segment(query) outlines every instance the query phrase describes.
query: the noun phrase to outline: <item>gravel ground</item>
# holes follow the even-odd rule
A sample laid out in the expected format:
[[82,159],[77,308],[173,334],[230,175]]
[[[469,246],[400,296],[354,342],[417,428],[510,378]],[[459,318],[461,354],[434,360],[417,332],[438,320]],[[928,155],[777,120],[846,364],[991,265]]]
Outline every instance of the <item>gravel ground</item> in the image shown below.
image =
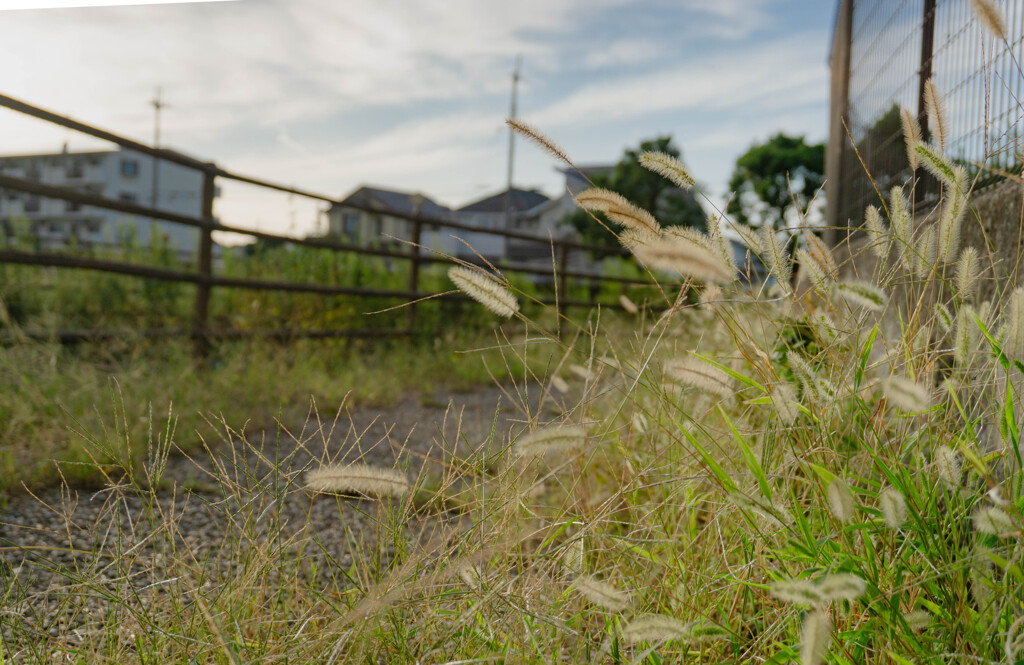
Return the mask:
[[[324,462],[361,462],[390,468],[399,463],[413,479],[424,469],[440,474],[456,443],[460,457],[505,447],[510,435],[525,427],[524,411],[514,390],[491,387],[465,394],[440,394],[427,399],[410,397],[387,409],[356,409],[287,430],[232,434],[210,455],[169,455],[162,479],[151,494],[123,482],[114,487],[89,491],[55,488],[11,499],[0,513],[0,589],[7,590],[0,608],[0,627],[9,655],[17,644],[28,655],[33,645],[57,638],[62,644],[87,639],[90,630],[110,622],[111,598],[149,598],[153,593],[192,594],[197,587],[229,579],[268,551],[292,550],[304,575],[318,562],[333,570],[348,570],[355,552],[375,552],[383,563],[393,558],[392,538],[380,538],[380,517],[388,517],[382,503],[312,494],[300,488],[303,472]],[[426,519],[443,524],[436,516],[400,526],[410,538],[428,539],[438,528],[424,528]],[[120,629],[130,632],[133,624],[127,618]],[[167,579],[172,569],[179,579]]]

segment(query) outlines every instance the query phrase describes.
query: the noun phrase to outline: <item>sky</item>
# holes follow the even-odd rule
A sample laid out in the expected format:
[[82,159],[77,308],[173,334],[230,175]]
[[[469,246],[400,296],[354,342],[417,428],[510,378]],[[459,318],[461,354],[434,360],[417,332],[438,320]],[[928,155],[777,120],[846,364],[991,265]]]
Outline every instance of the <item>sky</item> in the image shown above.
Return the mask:
[[[610,164],[643,139],[670,134],[709,199],[720,206],[735,159],[752,145],[779,131],[825,141],[827,129],[828,54],[835,3],[828,0],[239,0],[224,2],[0,11],[0,56],[6,67],[1,93],[147,143],[153,142],[155,90],[162,89],[161,144],[240,173],[341,198],[363,184],[424,194],[442,204],[456,208],[505,188],[511,75],[517,55],[522,58],[517,115],[552,137],[579,165]],[[224,182],[214,213],[224,222],[273,232],[316,233],[323,204]],[[0,108],[0,155],[59,151],[66,141],[72,151],[103,147],[92,139]],[[557,160],[520,139],[515,146],[514,185],[558,197],[565,189]]]

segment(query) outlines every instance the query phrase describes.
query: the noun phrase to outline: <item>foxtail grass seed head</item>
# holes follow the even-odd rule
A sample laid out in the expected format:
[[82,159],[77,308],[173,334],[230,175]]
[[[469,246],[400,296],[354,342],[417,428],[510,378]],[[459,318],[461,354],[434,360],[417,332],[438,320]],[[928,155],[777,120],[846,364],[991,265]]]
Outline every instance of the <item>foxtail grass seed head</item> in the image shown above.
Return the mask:
[[654,642],[663,642],[681,639],[686,637],[688,632],[686,624],[672,617],[661,615],[647,615],[636,618],[625,625],[622,629],[623,638],[629,643]]
[[454,284],[465,294],[499,316],[508,318],[514,315],[519,309],[519,304],[514,295],[494,279],[480,272],[461,266],[457,266],[449,269],[448,275]]
[[576,202],[583,208],[593,212],[604,212],[611,221],[628,228],[656,235],[661,233],[661,227],[651,213],[635,205],[619,194],[602,188],[595,187],[583,191],[576,195]]
[[981,509],[974,513],[973,518],[974,527],[979,532],[985,534],[1003,538],[1015,535],[1020,531],[1007,514],[1001,509],[997,507],[989,507]]
[[887,259],[891,250],[891,237],[883,222],[879,209],[872,205],[867,207],[865,214],[865,225],[870,235],[872,252],[879,258],[883,260]]
[[972,0],[972,9],[974,14],[982,25],[995,36],[1002,40],[1006,41],[1006,30],[1003,15],[998,9],[994,0]]
[[901,111],[901,123],[905,143],[908,162],[912,169],[916,170],[919,164],[919,160],[914,148],[915,144],[922,141],[922,132],[917,118],[909,109],[903,108]]
[[799,415],[800,411],[797,405],[797,395],[795,390],[791,384],[787,382],[779,382],[774,386],[770,395],[772,405],[779,419],[784,425],[788,426],[793,424]]
[[630,228],[626,228],[618,234],[618,239],[621,245],[632,252],[635,252],[638,247],[645,246],[660,239],[660,236],[647,230],[641,230]]
[[742,242],[750,251],[757,255],[764,254],[764,248],[762,242],[762,236],[754,229],[746,225],[738,224],[733,226],[733,230],[739,235]]
[[828,484],[827,491],[828,505],[833,516],[841,523],[848,523],[853,519],[855,512],[855,501],[852,493],[847,483],[841,478],[837,476]]
[[953,358],[960,367],[967,367],[974,359],[974,352],[978,345],[978,336],[980,332],[974,318],[974,310],[971,305],[963,304],[956,312],[956,325],[953,331]]
[[893,529],[899,528],[907,521],[907,505],[904,497],[897,489],[888,486],[879,493],[879,507],[881,511],[885,522],[887,526]]
[[669,361],[665,365],[665,372],[668,378],[678,383],[727,399],[733,395],[734,391],[732,377],[726,372],[703,361],[693,355]]
[[826,600],[818,586],[806,579],[792,579],[773,582],[770,588],[770,595],[778,600],[798,606],[811,607],[821,606]]
[[552,388],[563,394],[568,392],[570,388],[568,384],[564,379],[557,375],[552,375],[550,382]]
[[838,573],[827,576],[818,582],[818,589],[826,601],[837,601],[841,600],[854,601],[865,593],[867,588],[865,580],[857,575],[849,573]]
[[643,263],[653,268],[670,272],[674,272],[686,277],[691,277],[707,283],[719,283],[730,282],[735,279],[735,272],[711,249],[686,239],[678,237],[664,238],[660,240],[633,249],[635,256]]
[[915,151],[921,159],[921,164],[946,187],[956,187],[960,177],[952,162],[949,161],[938,147],[925,142],[920,142],[915,145]]
[[597,374],[589,368],[579,364],[572,364],[568,366],[568,371],[572,374],[581,379],[588,382],[592,382],[598,379]]
[[925,84],[925,105],[929,120],[929,127],[936,144],[941,151],[945,151],[948,146],[947,142],[948,134],[948,124],[944,100],[933,79],[929,78]]
[[1019,287],[1011,293],[1002,329],[1002,351],[1012,361],[1019,361],[1024,362],[1024,287]]
[[559,562],[563,568],[572,573],[580,576],[584,570],[584,559],[585,555],[584,540],[580,535],[564,545],[559,556]]
[[913,244],[912,221],[910,216],[909,203],[906,198],[902,187],[894,186],[890,191],[890,201],[889,212],[892,231],[900,257],[904,265],[908,270],[912,268],[911,260]]
[[763,258],[769,271],[775,278],[777,282],[785,287],[790,284],[792,273],[792,264],[789,256],[778,239],[774,229],[770,224],[765,224],[762,228],[762,245],[764,249],[764,254]]
[[806,248],[810,255],[826,276],[833,280],[838,279],[838,267],[834,257],[831,251],[825,243],[814,233],[807,233],[805,236]]
[[955,281],[956,294],[964,301],[969,300],[974,294],[980,272],[980,264],[977,250],[972,246],[967,246],[961,252],[956,266]]
[[884,380],[882,385],[883,393],[888,401],[904,412],[911,413],[921,413],[928,410],[932,403],[932,393],[927,387],[901,376],[891,376]]
[[574,166],[572,162],[562,148],[557,145],[554,141],[531,125],[514,118],[506,119],[506,122],[514,131],[541,147],[555,157],[569,165]]
[[883,311],[888,303],[888,298],[884,291],[872,284],[866,282],[852,281],[843,281],[836,284],[834,288],[835,292],[852,305],[871,311]]
[[715,284],[707,284],[701,293],[699,302],[701,306],[706,309],[712,308],[717,302],[721,300],[723,296],[721,288]]
[[824,657],[827,652],[831,638],[832,625],[830,620],[824,612],[817,610],[806,614],[803,625],[800,655],[800,665],[820,665],[823,661]]
[[930,225],[922,230],[918,241],[914,258],[914,273],[920,279],[927,279],[931,273],[936,263],[937,234],[935,225]]
[[619,296],[619,302],[623,309],[625,311],[630,314],[636,314],[639,312],[639,308],[637,306],[629,297],[624,294]]
[[941,480],[949,487],[959,487],[961,479],[961,464],[959,455],[949,447],[944,445],[938,445],[933,452],[933,457],[937,472]]
[[459,568],[458,573],[466,585],[471,589],[478,590],[483,586],[483,575],[482,571],[478,566],[470,564],[465,564]]
[[306,473],[305,482],[307,488],[320,493],[355,494],[376,498],[404,496],[409,490],[409,483],[404,473],[393,469],[375,467],[365,464],[358,463],[347,465],[328,465]]
[[928,628],[931,623],[932,618],[931,614],[924,610],[914,610],[903,614],[903,618],[912,632],[918,633]]
[[586,429],[580,425],[556,425],[539,429],[532,433],[522,437],[515,443],[514,450],[520,457],[534,457],[580,450],[586,445]]
[[968,197],[966,187],[966,172],[958,164],[955,168],[958,179],[964,180],[962,184],[948,189],[945,203],[941,213],[938,228],[938,236],[937,257],[940,261],[951,263],[955,261],[961,244],[962,224],[968,205]]
[[818,291],[823,293],[827,293],[830,286],[829,279],[818,264],[813,259],[807,250],[801,248],[797,250],[796,254],[798,263],[801,269],[806,276],[813,287]]
[[589,601],[598,606],[614,612],[623,611],[629,604],[629,594],[589,575],[581,575],[575,580],[573,585],[576,590]]
[[646,418],[641,412],[635,412],[631,418],[631,427],[634,434],[642,434],[648,432],[649,426]]
[[953,328],[954,324],[953,316],[947,307],[941,303],[936,303],[934,310],[935,320],[938,324],[940,328],[944,333],[948,333]]
[[639,156],[639,163],[647,169],[664,177],[684,190],[689,189],[694,185],[695,181],[686,168],[677,158],[662,152],[645,152]]

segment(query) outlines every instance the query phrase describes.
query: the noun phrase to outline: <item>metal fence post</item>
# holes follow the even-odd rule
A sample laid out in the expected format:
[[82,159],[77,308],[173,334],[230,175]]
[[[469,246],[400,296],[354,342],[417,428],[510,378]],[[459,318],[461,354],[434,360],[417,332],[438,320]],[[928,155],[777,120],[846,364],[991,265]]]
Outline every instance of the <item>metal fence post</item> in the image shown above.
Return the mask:
[[[422,224],[418,208],[410,221],[412,226],[411,231],[411,251],[410,264],[409,291],[414,294],[418,292],[419,286],[420,256],[420,247],[422,235]],[[415,327],[417,315],[417,305],[414,303],[407,306],[407,326],[411,330]]]
[[205,224],[200,228],[197,269],[198,277],[195,300],[192,333],[196,357],[203,358],[209,354],[208,321],[212,274],[212,230],[215,223],[213,215],[213,206],[215,195],[215,166],[209,163],[203,173],[201,211],[200,215]]
[[[933,77],[933,64],[935,24],[936,0],[924,0],[921,33],[921,46],[918,93],[918,120],[922,134],[922,139],[926,141],[930,139],[929,121],[925,99],[926,82]],[[912,210],[916,209],[916,203],[924,197],[925,190],[928,186],[926,181],[929,176],[923,169],[919,169],[911,196],[913,200]]]

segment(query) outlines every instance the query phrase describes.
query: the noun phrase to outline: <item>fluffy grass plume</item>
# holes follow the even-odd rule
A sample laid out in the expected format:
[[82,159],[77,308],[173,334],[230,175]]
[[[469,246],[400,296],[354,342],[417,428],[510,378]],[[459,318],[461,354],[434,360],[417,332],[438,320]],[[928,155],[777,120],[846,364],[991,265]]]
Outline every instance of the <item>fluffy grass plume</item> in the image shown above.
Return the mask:
[[551,386],[556,390],[561,393],[568,393],[570,388],[568,384],[564,379],[557,375],[552,375],[550,382]]
[[937,233],[935,225],[929,225],[921,230],[916,246],[916,252],[913,258],[913,272],[918,278],[923,280],[928,278],[932,271],[937,259]]
[[934,310],[934,319],[939,325],[943,332],[948,332],[953,328],[954,324],[953,316],[947,307],[942,303],[936,303]]
[[961,466],[959,455],[947,445],[938,445],[933,452],[933,458],[939,478],[950,487],[959,487],[961,478]]
[[817,610],[807,614],[804,620],[802,631],[802,637],[800,653],[800,665],[820,665],[823,661],[824,657],[827,652],[831,637],[832,626],[830,620],[824,612]]
[[677,158],[662,152],[645,152],[639,156],[639,163],[647,169],[664,177],[683,189],[690,189],[696,182],[686,168]]
[[913,610],[902,615],[908,626],[914,633],[922,631],[930,625],[932,618],[931,614],[924,610]]
[[1017,287],[1010,296],[1002,328],[1002,349],[1005,355],[1011,360],[1024,362],[1024,287]]
[[932,78],[928,78],[925,85],[925,105],[929,120],[929,128],[937,146],[940,150],[945,151],[947,147],[948,131],[948,122],[943,98]]
[[609,610],[617,612],[625,609],[629,603],[629,594],[589,575],[580,575],[574,582],[573,586],[579,593],[592,603]]
[[854,574],[848,573],[838,573],[827,576],[818,582],[818,588],[823,598],[828,601],[846,600],[851,601],[855,600],[866,592],[866,583],[864,579]]
[[314,491],[324,493],[355,494],[371,497],[401,496],[409,492],[409,483],[405,475],[399,471],[357,463],[358,464],[325,466],[306,473],[305,486]]
[[955,261],[961,240],[961,229],[964,216],[968,206],[967,181],[967,174],[964,168],[958,165],[953,166],[955,180],[953,184],[946,188],[944,205],[941,212],[938,224],[938,239],[937,256],[940,261],[951,262]]
[[742,242],[749,250],[758,255],[762,254],[764,251],[761,235],[755,230],[748,226],[739,224],[733,226],[733,230],[739,235]]
[[448,274],[453,283],[464,293],[484,306],[493,313],[506,318],[513,316],[519,309],[518,301],[512,293],[494,279],[478,271],[460,266],[456,266],[449,269]]
[[922,134],[920,125],[917,118],[909,109],[903,108],[901,111],[901,122],[908,162],[912,169],[916,170],[919,165],[919,159],[914,147],[918,142],[922,141]]
[[980,273],[980,264],[977,250],[972,246],[967,246],[961,252],[956,266],[955,279],[956,294],[964,301],[969,300],[976,290]]
[[993,506],[980,509],[973,514],[973,521],[975,529],[981,533],[1002,538],[1008,537],[1019,533],[1019,530],[1008,515],[1001,509]]
[[543,428],[521,438],[516,442],[514,449],[517,454],[524,457],[540,456],[582,449],[586,443],[586,429],[580,425],[557,425]]
[[972,0],[971,4],[973,13],[985,28],[995,36],[1005,41],[1006,39],[1006,30],[1003,15],[998,9],[994,0]]
[[683,358],[669,361],[665,364],[665,373],[671,380],[726,399],[732,396],[734,392],[732,376],[716,367],[710,365],[695,356],[689,355]]
[[816,607],[820,605],[826,600],[818,586],[806,579],[790,579],[773,582],[770,587],[770,595],[778,600],[795,605],[807,607]]
[[954,359],[960,366],[967,366],[973,360],[980,332],[976,323],[974,309],[968,305],[962,305],[957,313],[954,334]]
[[630,314],[637,314],[639,310],[638,306],[629,298],[625,294],[619,295],[619,302],[623,309],[625,311]]
[[774,229],[771,225],[766,224],[762,228],[762,236],[763,258],[769,271],[781,285],[788,287],[792,274],[792,263],[788,254],[780,242]]
[[887,259],[891,250],[891,240],[890,235],[885,226],[878,208],[872,205],[867,207],[865,214],[865,225],[871,238],[871,243],[870,247],[873,253],[879,258],[883,260]]
[[571,166],[575,166],[563,149],[547,136],[532,126],[515,118],[506,119],[506,123],[517,133],[523,136],[536,144],[560,160]]
[[829,484],[827,488],[827,498],[830,511],[837,520],[843,523],[847,523],[851,521],[855,513],[855,503],[853,495],[847,483],[841,478],[837,476]]
[[661,234],[661,228],[657,221],[651,213],[635,205],[619,194],[606,189],[594,187],[583,191],[576,195],[576,202],[583,208],[593,212],[604,212],[609,219],[625,227],[648,233],[655,236]]
[[801,248],[796,251],[797,260],[801,269],[808,279],[814,288],[823,293],[827,293],[831,283],[830,279],[806,249]]
[[678,619],[663,615],[647,615],[636,618],[622,627],[622,636],[626,641],[631,643],[671,641],[686,638],[688,634],[687,625]]
[[681,237],[664,237],[659,240],[633,249],[634,253],[640,261],[653,268],[675,273],[707,282],[729,282],[735,280],[735,274],[723,260],[712,250],[705,246]]
[[772,405],[781,422],[785,425],[792,425],[799,415],[800,411],[797,405],[797,395],[793,386],[787,382],[779,382],[773,388],[770,394]]
[[856,281],[843,281],[835,284],[835,292],[841,296],[849,303],[871,311],[883,311],[888,303],[888,298],[884,291],[871,283]]
[[810,255],[819,266],[826,276],[834,281],[838,276],[838,267],[834,257],[831,251],[825,243],[814,233],[806,233],[805,238],[806,248]]
[[907,508],[906,501],[902,493],[892,487],[887,487],[880,492],[879,497],[879,507],[886,525],[892,529],[896,529],[902,526],[907,520]]
[[922,165],[946,187],[952,187],[956,186],[960,177],[952,162],[947,159],[940,149],[926,142],[920,142],[915,145],[915,151],[921,159]]
[[931,392],[927,387],[907,378],[899,376],[890,376],[882,382],[883,393],[888,400],[902,411],[909,413],[920,413],[926,411],[930,408],[932,400]]
[[909,270],[912,266],[913,233],[909,205],[902,187],[894,186],[890,191],[889,203],[890,202],[889,210],[892,232],[895,238],[901,260]]

